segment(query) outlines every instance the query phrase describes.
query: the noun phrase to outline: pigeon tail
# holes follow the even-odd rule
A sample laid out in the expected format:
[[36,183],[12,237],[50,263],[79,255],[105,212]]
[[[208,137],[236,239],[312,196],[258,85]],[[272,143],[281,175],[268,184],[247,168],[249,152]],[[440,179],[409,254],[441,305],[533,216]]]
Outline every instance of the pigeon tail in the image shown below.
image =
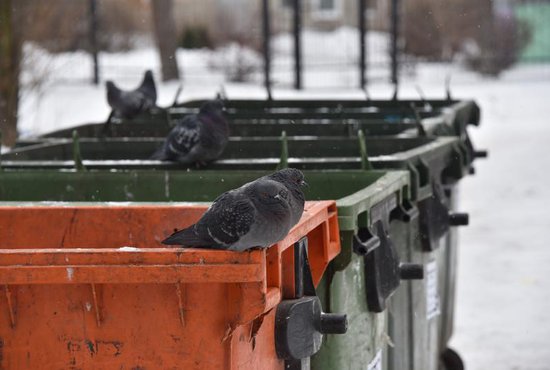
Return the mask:
[[168,156],[166,155],[165,146],[163,145],[155,151],[151,156],[150,159],[153,160],[158,160],[163,161],[168,159]]
[[153,75],[151,70],[147,70],[144,75],[141,85],[139,86],[137,90],[142,92],[150,99],[151,99],[151,104],[156,105],[157,96],[156,87],[154,80]]
[[191,247],[208,247],[216,243],[212,241],[206,241],[202,239],[196,234],[194,229],[194,225],[187,228],[176,232],[161,242],[166,245],[181,245]]

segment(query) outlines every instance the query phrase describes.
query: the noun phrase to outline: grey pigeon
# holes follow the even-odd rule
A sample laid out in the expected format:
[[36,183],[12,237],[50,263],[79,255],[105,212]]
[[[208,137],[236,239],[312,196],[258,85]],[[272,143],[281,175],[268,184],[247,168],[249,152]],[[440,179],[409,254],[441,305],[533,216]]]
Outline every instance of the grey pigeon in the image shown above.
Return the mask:
[[224,116],[225,109],[221,100],[214,100],[204,103],[201,107],[198,114],[185,116],[171,131],[168,135],[163,144],[151,157],[150,159],[175,161],[184,164],[188,164],[195,163],[199,165],[203,165],[216,159],[221,155],[227,144],[229,133],[229,125],[227,120]]
[[169,245],[181,245],[189,247],[201,247],[242,251],[255,247],[265,248],[283,239],[295,224],[293,212],[290,202],[292,196],[286,186],[265,176],[219,196],[197,223],[183,230],[176,232],[161,243]]
[[301,188],[307,185],[305,181],[304,175],[299,169],[288,168],[287,169],[283,169],[265,177],[265,178],[282,183],[287,188],[290,193],[290,202],[292,214],[291,222],[294,226],[300,219],[304,210],[305,198],[304,194]]
[[154,79],[151,71],[147,70],[144,75],[143,81],[139,87],[134,90],[126,91],[120,89],[111,81],[106,81],[107,93],[107,99],[108,103],[112,109],[112,116],[118,118],[127,119],[131,119],[139,114],[147,112],[156,107],[157,94]]

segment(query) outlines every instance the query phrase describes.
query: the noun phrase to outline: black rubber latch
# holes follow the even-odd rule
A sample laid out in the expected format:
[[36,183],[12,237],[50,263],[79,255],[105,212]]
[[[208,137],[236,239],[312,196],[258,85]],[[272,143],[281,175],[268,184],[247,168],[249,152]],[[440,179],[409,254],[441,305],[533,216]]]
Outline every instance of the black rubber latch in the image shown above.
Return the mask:
[[320,348],[323,334],[342,334],[346,332],[348,327],[347,316],[343,314],[324,313],[319,299],[316,295],[307,254],[307,238],[303,238],[294,245],[295,281],[295,299],[282,301],[277,307],[275,322],[275,341],[277,355],[285,360],[285,368],[302,369],[302,359],[308,358],[317,352]]
[[380,220],[373,225],[376,231],[376,235],[380,242],[378,246],[364,255],[367,305],[370,311],[377,312],[383,312],[386,307],[386,302],[397,289],[402,279],[423,279],[423,269],[422,265],[400,263],[399,257],[382,221]]
[[471,166],[468,171],[469,175],[475,175],[476,172],[475,167]]
[[322,341],[322,333],[318,330],[320,329],[321,305],[318,297],[302,297],[303,298],[283,301],[277,306],[275,327],[276,329],[276,351],[279,358],[290,360],[309,357],[316,353],[320,348]]
[[469,214],[467,213],[451,213],[453,214],[449,214],[449,222],[450,226],[467,226],[469,223]]
[[432,184],[433,192],[431,197],[418,202],[418,206],[420,213],[419,225],[420,231],[420,238],[424,251],[435,251],[439,246],[439,241],[449,230],[450,226],[463,226],[468,225],[469,218],[467,213],[450,213],[447,205],[444,204],[441,187],[436,184]]

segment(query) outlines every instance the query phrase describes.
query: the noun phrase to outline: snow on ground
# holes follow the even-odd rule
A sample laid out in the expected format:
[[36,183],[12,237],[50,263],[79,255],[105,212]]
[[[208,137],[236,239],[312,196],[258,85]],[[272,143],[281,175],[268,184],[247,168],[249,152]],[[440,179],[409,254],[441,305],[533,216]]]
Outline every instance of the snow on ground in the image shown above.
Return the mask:
[[550,263],[549,233],[550,221],[548,210],[550,203],[550,168],[546,162],[550,155],[549,141],[550,137],[549,115],[550,80],[524,82],[517,78],[520,71],[510,73],[510,82],[504,75],[504,80],[457,87],[457,94],[475,97],[482,106],[483,126],[473,132],[478,147],[490,149],[490,158],[476,163],[477,175],[464,181],[461,197],[461,208],[471,213],[471,226],[461,230],[457,312],[455,336],[452,344],[463,354],[469,369],[550,370],[550,352],[548,348],[550,337],[550,275],[547,270]]
[[[465,359],[468,370],[550,370],[550,314],[550,275],[547,270],[550,265],[550,218],[547,213],[550,202],[550,172],[546,159],[550,157],[550,66],[521,66],[504,73],[499,80],[482,78],[457,66],[422,64],[417,66],[414,75],[405,75],[399,97],[418,97],[415,86],[420,85],[427,97],[444,97],[444,78],[451,74],[454,97],[476,99],[482,108],[482,127],[470,129],[476,146],[490,151],[489,159],[476,162],[477,175],[464,179],[461,194],[461,209],[470,213],[471,225],[461,230],[457,308],[455,334],[451,344]],[[27,136],[87,122],[103,120],[108,116],[104,87],[73,83],[50,83],[39,100],[35,94],[28,95],[20,108],[21,132]],[[209,69],[212,52],[200,51],[179,51],[178,58],[184,71],[194,68],[192,75],[184,77],[184,90],[180,100],[213,96],[224,81],[223,71]],[[123,88],[131,88],[140,82],[142,70],[150,68],[158,72],[158,62],[154,51],[147,49],[129,53],[101,55],[105,78],[114,78]],[[349,88],[309,90],[302,92],[280,89],[274,91],[274,97],[320,97],[363,98],[363,92]],[[334,81],[353,87],[353,70],[351,66],[343,75],[341,71],[305,73],[306,86],[331,85]],[[57,77],[78,74],[89,60],[80,53],[55,58],[53,72]],[[228,83],[225,88],[230,97],[265,97],[265,91],[258,85]],[[159,85],[159,106],[171,104],[178,83]],[[370,95],[377,98],[386,98],[392,95],[392,86],[378,81],[369,86]],[[275,47],[284,49],[284,39],[275,41]],[[287,71],[281,74],[286,79],[290,79]],[[318,79],[314,85],[307,82]]]

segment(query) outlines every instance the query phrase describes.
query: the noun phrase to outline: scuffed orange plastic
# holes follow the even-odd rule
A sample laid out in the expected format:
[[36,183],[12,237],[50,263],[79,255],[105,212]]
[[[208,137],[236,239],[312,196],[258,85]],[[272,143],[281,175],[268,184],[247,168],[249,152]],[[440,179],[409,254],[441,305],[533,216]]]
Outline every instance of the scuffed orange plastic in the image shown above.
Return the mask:
[[327,265],[340,251],[340,245],[335,202],[307,202],[303,217],[284,240],[266,250],[254,250],[243,253],[194,249],[166,248],[159,242],[174,231],[197,221],[207,206],[173,205],[30,206],[16,207],[0,206],[0,369],[284,369],[283,361],[276,357],[274,341],[274,309],[281,299],[294,297],[294,273],[293,244],[304,236],[308,237],[310,262],[315,285],[319,282]]

